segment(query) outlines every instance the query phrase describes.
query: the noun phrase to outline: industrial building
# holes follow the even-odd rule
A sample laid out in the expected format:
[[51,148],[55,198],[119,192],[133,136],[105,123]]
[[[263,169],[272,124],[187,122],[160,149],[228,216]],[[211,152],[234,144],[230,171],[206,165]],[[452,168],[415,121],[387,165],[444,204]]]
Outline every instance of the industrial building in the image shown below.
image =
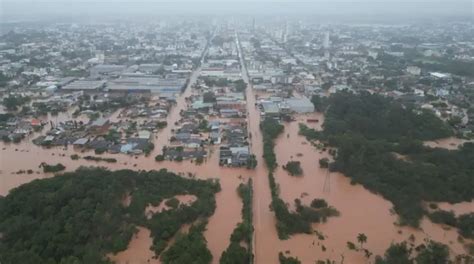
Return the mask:
[[314,112],[315,110],[313,103],[306,97],[296,98],[297,97],[293,97],[291,98],[285,99],[283,103],[282,104],[288,108],[291,112],[302,113],[307,113]]
[[107,90],[111,92],[135,92],[158,93],[164,93],[171,94],[180,93],[186,84],[186,79],[171,79],[140,77],[127,77],[113,80],[109,82],[107,86]]
[[104,86],[106,82],[105,81],[85,80],[77,80],[62,87],[62,90],[67,91],[77,91],[92,92],[96,92],[101,90]]

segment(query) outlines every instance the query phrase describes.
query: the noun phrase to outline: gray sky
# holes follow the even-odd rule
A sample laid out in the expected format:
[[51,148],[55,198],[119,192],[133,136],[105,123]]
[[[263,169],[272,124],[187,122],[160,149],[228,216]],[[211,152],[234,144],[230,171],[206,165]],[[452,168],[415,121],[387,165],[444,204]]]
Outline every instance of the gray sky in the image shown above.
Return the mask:
[[274,14],[316,16],[334,18],[338,17],[343,19],[386,18],[403,20],[407,19],[426,18],[434,20],[439,18],[456,16],[470,19],[474,17],[473,0],[332,0],[304,0],[300,1],[282,0],[203,0],[140,0],[136,1],[130,0],[0,0],[0,21],[17,18],[41,19],[50,16],[84,16],[151,15],[185,15],[189,14],[204,15],[225,15],[229,14],[242,15],[269,15]]

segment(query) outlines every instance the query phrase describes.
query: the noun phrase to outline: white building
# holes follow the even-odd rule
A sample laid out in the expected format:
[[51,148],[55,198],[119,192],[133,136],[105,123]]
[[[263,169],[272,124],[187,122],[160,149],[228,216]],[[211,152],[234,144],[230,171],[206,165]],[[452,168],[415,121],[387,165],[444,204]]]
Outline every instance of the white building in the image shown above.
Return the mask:
[[415,66],[408,66],[406,70],[409,74],[414,75],[420,75],[421,73],[421,69],[419,67]]

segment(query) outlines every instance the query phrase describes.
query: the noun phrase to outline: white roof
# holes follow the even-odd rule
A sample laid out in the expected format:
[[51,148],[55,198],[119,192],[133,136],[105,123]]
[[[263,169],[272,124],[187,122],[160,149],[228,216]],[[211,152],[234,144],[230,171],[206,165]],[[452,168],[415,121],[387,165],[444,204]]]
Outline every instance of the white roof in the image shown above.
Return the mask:
[[430,75],[435,77],[438,78],[445,78],[449,76],[449,74],[447,74],[436,72],[430,72]]
[[146,130],[142,130],[138,132],[138,137],[141,138],[147,139],[150,138],[151,134],[152,133]]
[[86,138],[81,138],[77,139],[74,143],[73,141],[73,145],[83,145],[87,143],[88,141],[88,139]]

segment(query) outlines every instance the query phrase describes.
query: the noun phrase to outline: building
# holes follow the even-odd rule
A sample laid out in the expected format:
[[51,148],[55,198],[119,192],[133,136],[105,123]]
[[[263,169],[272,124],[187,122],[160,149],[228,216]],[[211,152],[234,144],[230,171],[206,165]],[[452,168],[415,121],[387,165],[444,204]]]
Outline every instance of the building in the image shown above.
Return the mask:
[[231,101],[220,101],[216,102],[216,108],[219,109],[230,109],[241,110],[245,110],[245,104],[241,101],[233,100],[229,100]]
[[250,156],[250,151],[248,146],[235,147],[221,146],[220,148],[219,159],[219,163],[222,167],[224,165],[231,166],[235,167],[246,166],[249,160]]
[[77,91],[92,92],[96,92],[101,91],[105,84],[105,81],[84,80],[77,80],[62,87],[63,92],[64,91]]
[[120,78],[109,82],[107,86],[107,90],[111,92],[118,92],[131,93],[135,92],[156,93],[174,94],[179,93],[183,90],[186,84],[186,79],[179,78],[167,79],[160,78],[154,77],[128,77],[126,78]]
[[428,73],[431,74],[429,75],[437,79],[446,79],[450,77],[450,75],[445,73],[433,72]]
[[220,109],[219,112],[221,116],[221,117],[225,118],[238,117],[240,115],[240,111],[235,109]]
[[279,116],[280,113],[279,108],[277,104],[272,102],[262,102],[262,110],[266,118],[267,117],[275,117]]
[[407,68],[407,72],[412,75],[420,75],[421,73],[421,69],[419,67],[415,66],[408,66]]
[[307,113],[314,112],[315,110],[313,103],[306,97],[298,98],[292,97],[294,98],[289,98],[285,100],[284,100],[283,104],[287,107],[288,107],[290,111],[298,113]]
[[108,119],[103,118],[99,118],[95,120],[90,124],[89,129],[92,133],[97,134],[105,134],[107,133],[109,128],[111,125]]
[[95,78],[101,76],[101,75],[114,76],[119,76],[126,68],[126,66],[122,65],[111,65],[103,64],[101,65],[97,65],[93,67],[90,69],[90,73],[91,77]]

